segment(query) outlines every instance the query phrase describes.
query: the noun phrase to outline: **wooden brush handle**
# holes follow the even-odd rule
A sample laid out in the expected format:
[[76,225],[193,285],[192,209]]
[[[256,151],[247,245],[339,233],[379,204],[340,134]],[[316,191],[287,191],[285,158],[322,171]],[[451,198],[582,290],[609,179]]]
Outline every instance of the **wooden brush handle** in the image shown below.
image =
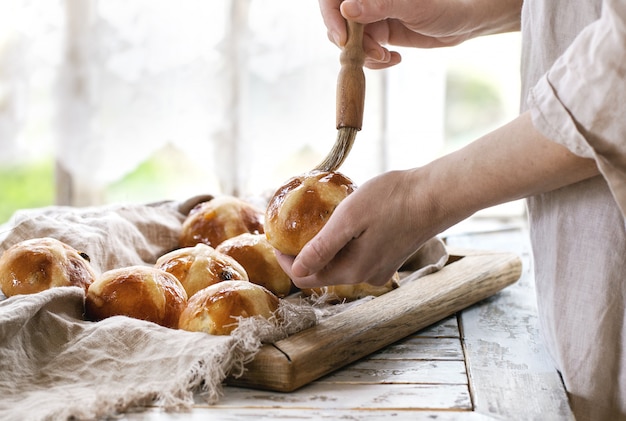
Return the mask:
[[336,116],[337,129],[344,127],[351,127],[360,130],[362,126],[365,94],[365,78],[363,70],[365,55],[363,48],[363,25],[352,21],[347,21],[347,41],[341,53],[340,58],[341,67],[337,81]]

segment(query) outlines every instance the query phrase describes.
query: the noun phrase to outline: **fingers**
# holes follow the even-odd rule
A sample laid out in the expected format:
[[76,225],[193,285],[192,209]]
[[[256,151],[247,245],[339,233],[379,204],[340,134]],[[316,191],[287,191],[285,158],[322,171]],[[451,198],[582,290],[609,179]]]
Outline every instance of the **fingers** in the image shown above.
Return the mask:
[[370,33],[364,33],[363,40],[363,49],[366,55],[366,59],[367,59],[373,62],[378,62],[385,63],[389,61],[391,55],[390,51],[386,48],[382,46],[380,42],[372,37]]
[[295,259],[295,256],[286,255],[275,249],[274,250],[275,254],[278,262],[281,267],[290,278],[293,278],[293,276],[291,268]]
[[[346,0],[320,0],[319,4],[322,16],[327,29],[327,33],[328,39],[339,47],[343,47],[347,41],[346,18],[352,15],[358,15],[362,3]],[[366,30],[364,37],[363,47],[366,57],[364,65],[371,69],[384,69],[400,63],[401,57],[399,53],[390,51],[382,45],[387,42],[389,37],[387,24],[381,22],[370,25]],[[343,10],[347,8],[347,12]]]
[[372,262],[381,262],[385,259],[375,250],[366,246],[369,240],[359,238],[349,241],[323,268],[314,272],[297,274],[295,262],[299,257],[288,256],[277,253],[277,259],[282,268],[290,277],[295,285],[300,288],[312,288],[329,285],[368,283],[379,286],[385,284],[394,274],[399,264],[392,263],[387,265],[379,264],[372,265]]
[[301,278],[306,277],[313,273],[319,272],[325,268],[337,254],[341,250],[354,238],[359,237],[360,233],[353,231],[348,227],[355,227],[355,224],[349,224],[344,222],[340,208],[345,207],[347,199],[345,199],[335,210],[333,215],[316,236],[307,243],[296,257],[291,269],[294,276]]
[[364,66],[371,69],[382,69],[390,67],[400,63],[401,61],[401,56],[398,52],[390,51],[373,40],[368,36],[364,36],[364,50],[366,54]]
[[324,269],[346,243],[335,242],[335,248],[322,233],[307,243],[300,253],[296,257],[291,268],[293,276],[297,278],[304,278],[309,276]]
[[416,2],[413,0],[344,0],[340,5],[339,10],[344,17],[365,24],[379,21],[387,19],[400,18],[404,20],[409,20],[417,16],[420,10],[426,6],[427,1],[422,1],[421,7],[416,7]]
[[330,41],[341,47],[344,46],[347,40],[347,32],[345,20],[341,13],[339,8],[342,0],[319,0],[320,9],[324,23],[328,31],[328,37]]
[[329,285],[328,277],[324,275],[325,271],[321,271],[304,277],[294,275],[292,269],[295,258],[294,256],[288,256],[276,251],[276,255],[278,263],[298,288],[311,288],[323,285]]
[[282,268],[290,277],[296,286],[303,288],[315,286],[345,283],[355,283],[355,273],[352,265],[355,261],[347,258],[347,254],[352,254],[350,245],[352,241],[360,236],[362,229],[358,222],[345,220],[351,215],[349,203],[351,198],[347,197],[335,210],[332,216],[316,236],[307,243],[296,257],[283,255],[277,252],[277,259]]
[[399,53],[391,51],[388,59],[382,60],[378,60],[367,58],[365,60],[364,66],[370,69],[376,70],[381,69],[385,69],[391,67],[400,63],[401,61],[401,57]]
[[[367,24],[384,20],[387,16],[382,15],[373,7],[363,4],[361,0],[319,0],[320,9],[325,26],[327,27],[329,40],[340,47],[344,46],[347,40],[347,32],[345,20],[353,20],[360,23]],[[366,14],[362,14],[365,5]]]

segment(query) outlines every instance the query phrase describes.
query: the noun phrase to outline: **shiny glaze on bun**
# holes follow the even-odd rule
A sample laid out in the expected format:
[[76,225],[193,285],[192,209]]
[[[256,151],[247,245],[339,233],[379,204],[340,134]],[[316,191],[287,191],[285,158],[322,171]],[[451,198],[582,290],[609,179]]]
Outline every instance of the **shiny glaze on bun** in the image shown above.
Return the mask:
[[279,188],[270,200],[265,213],[265,234],[270,244],[285,255],[297,255],[304,245],[317,234],[327,221],[339,203],[357,188],[347,176],[337,172],[312,171],[292,178]]

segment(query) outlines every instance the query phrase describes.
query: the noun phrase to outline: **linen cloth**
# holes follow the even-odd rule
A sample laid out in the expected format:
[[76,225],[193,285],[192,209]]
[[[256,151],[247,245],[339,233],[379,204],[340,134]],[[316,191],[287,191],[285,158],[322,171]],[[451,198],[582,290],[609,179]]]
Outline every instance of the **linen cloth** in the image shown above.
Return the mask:
[[[148,322],[121,316],[112,317],[96,323],[83,320],[84,291],[76,287],[60,287],[34,294],[0,299],[0,420],[35,420],[90,419],[108,417],[147,405],[158,405],[168,410],[184,410],[192,405],[196,391],[209,403],[217,402],[222,391],[221,384],[229,374],[235,376],[243,373],[245,363],[251,360],[263,344],[274,342],[313,325],[324,318],[360,302],[331,306],[303,301],[281,300],[276,318],[268,321],[264,319],[244,319],[230,336],[214,336],[201,333],[170,329]],[[138,264],[152,265],[159,256],[177,247],[182,223],[192,206],[213,196],[200,196],[183,203],[167,202],[143,205],[114,205],[88,208],[54,207],[19,211],[0,230],[0,252],[25,239],[47,236],[54,237],[88,254],[97,272]],[[447,252],[441,240],[434,238],[410,259],[411,269],[421,276],[442,268],[447,259]]]
[[225,377],[236,354],[237,342],[234,337],[209,335],[165,328],[149,322],[118,316],[95,323],[82,320],[84,293],[79,287],[58,287],[36,294],[12,297],[0,303],[0,392],[0,420],[36,420],[93,419],[114,415],[129,408],[156,403],[170,410],[188,407],[193,401],[193,390],[205,387],[210,402],[216,400],[219,393],[219,384]]
[[580,420],[624,420],[626,416],[626,237],[624,222],[626,198],[626,3],[622,0],[526,0],[522,15],[523,53],[522,62],[523,110],[529,109],[536,128],[552,140],[563,145],[577,155],[594,159],[602,175],[555,191],[529,198],[528,205],[541,327],[550,353],[562,375],[575,416]]
[[[193,405],[193,392],[203,390],[208,403],[216,402],[221,392],[221,383],[229,373],[237,374],[260,347],[264,337],[253,330],[241,330],[229,337],[214,336],[165,328],[149,322],[123,317],[115,317],[96,323],[84,321],[84,290],[74,287],[52,288],[39,294],[12,297],[0,302],[0,419],[15,420],[65,419],[69,418],[90,419],[113,415],[126,409],[154,403],[168,410],[179,410]],[[87,253],[97,274],[113,268],[134,265],[152,265],[158,256],[177,247],[182,222],[193,205],[213,196],[197,196],[183,203],[169,201],[142,205],[115,205],[83,208],[55,207],[17,211],[8,223],[0,227],[0,252],[25,239],[48,236],[53,237]],[[315,315],[304,312],[303,323],[314,324]],[[285,333],[280,325],[271,334],[278,336]]]

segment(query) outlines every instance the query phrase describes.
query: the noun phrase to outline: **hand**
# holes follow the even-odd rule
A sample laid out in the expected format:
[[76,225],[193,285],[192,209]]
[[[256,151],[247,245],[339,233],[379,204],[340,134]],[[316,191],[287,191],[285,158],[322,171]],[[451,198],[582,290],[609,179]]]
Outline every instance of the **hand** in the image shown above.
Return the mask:
[[321,13],[328,31],[329,39],[340,47],[345,45],[347,37],[344,19],[348,19],[365,24],[363,47],[366,54],[365,66],[374,69],[386,68],[399,63],[401,58],[398,52],[388,50],[384,45],[424,48],[431,48],[457,45],[468,39],[476,36],[519,29],[519,23],[522,0],[486,0],[480,1],[438,0],[319,0]]
[[299,288],[336,284],[352,284],[362,282],[381,285],[388,281],[405,260],[424,242],[434,235],[438,224],[432,222],[431,215],[438,215],[427,194],[420,194],[420,185],[414,181],[415,171],[396,171],[383,174],[365,183],[341,202],[320,232],[303,249],[296,258],[278,254],[279,263]]

